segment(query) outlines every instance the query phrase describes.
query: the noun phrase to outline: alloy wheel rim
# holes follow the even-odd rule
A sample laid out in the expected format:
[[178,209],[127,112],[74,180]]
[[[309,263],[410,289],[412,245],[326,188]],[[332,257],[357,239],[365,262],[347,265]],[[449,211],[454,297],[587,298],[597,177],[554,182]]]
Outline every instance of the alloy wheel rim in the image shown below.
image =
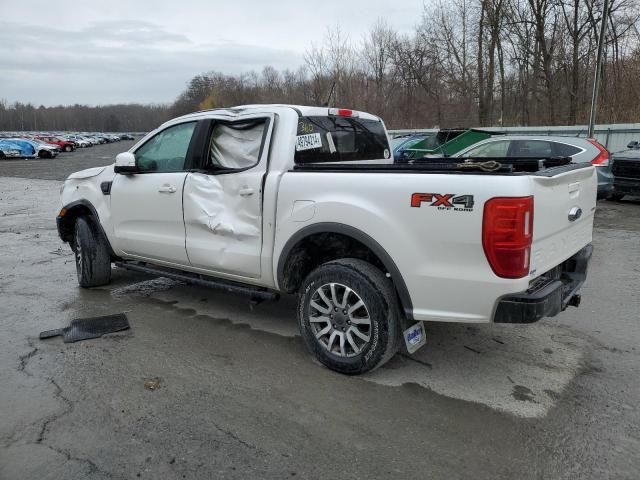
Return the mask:
[[361,353],[371,340],[372,325],[368,309],[361,297],[350,287],[334,282],[323,285],[316,289],[310,300],[308,315],[312,333],[319,344],[331,354],[341,357],[353,357]]

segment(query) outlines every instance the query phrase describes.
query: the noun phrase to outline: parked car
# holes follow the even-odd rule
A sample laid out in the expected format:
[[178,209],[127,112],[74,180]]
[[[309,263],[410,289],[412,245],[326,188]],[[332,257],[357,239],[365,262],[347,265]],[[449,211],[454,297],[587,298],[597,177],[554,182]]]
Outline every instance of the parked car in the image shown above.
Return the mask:
[[435,135],[425,136],[422,140],[415,142],[410,146],[404,146],[400,155],[400,160],[407,160],[427,157],[432,156],[451,156],[466,148],[483,140],[502,135],[502,133],[498,132],[487,131],[479,129],[441,129]]
[[33,143],[38,153],[37,154],[39,158],[55,158],[60,152],[60,146],[48,143],[47,143],[35,138],[32,138],[27,140]]
[[544,158],[553,157],[571,157],[574,163],[590,163],[595,166],[598,178],[598,199],[606,198],[611,194],[613,186],[613,177],[609,160],[609,152],[594,139],[589,139],[576,137],[548,136],[507,135],[499,137],[493,137],[478,143],[457,153],[453,157],[484,158],[513,158],[536,157]]
[[620,200],[626,195],[640,196],[640,142],[634,141],[627,144],[628,150],[613,154],[612,158],[613,190],[611,196],[612,200]]
[[19,138],[18,140],[31,144],[34,148],[36,152],[36,156],[39,158],[56,158],[60,151],[58,146],[49,144],[36,139],[30,138]]
[[68,134],[63,138],[73,141],[78,147],[83,148],[89,147],[93,146],[93,143],[92,143],[88,140],[77,134]]
[[404,160],[407,156],[405,149],[410,149],[414,146],[424,141],[426,138],[435,136],[435,134],[427,133],[418,133],[414,134],[408,134],[392,138],[390,145],[392,149],[394,160]]
[[10,142],[6,142],[0,139],[0,160],[6,159],[17,158],[22,158],[25,154],[21,148],[17,145]]
[[24,140],[9,138],[4,139],[0,139],[0,145],[7,148],[14,150],[18,150],[20,154],[19,157],[22,158],[34,158],[37,156],[37,152],[36,148],[32,143]]
[[68,152],[72,152],[75,148],[75,143],[71,141],[52,136],[39,136],[35,138],[50,144],[59,146],[62,151]]
[[120,134],[120,139],[123,140],[134,140],[134,136],[129,134],[125,134]]
[[[112,265],[265,299],[277,300],[279,293],[298,293],[298,326],[307,348],[327,367],[346,374],[360,374],[382,365],[394,355],[403,339],[410,353],[426,341],[423,321],[483,323],[491,322],[530,323],[578,304],[592,250],[591,243],[596,197],[596,175],[592,164],[553,159],[531,162],[532,170],[520,170],[521,162],[503,163],[516,170],[481,171],[481,161],[462,172],[428,161],[400,164],[392,160],[386,129],[379,117],[347,109],[278,105],[256,105],[195,113],[171,120],[116,157],[115,164],[73,173],[64,183],[57,223],[59,235],[74,250],[79,286],[86,288],[109,283]],[[553,160],[556,168],[546,168],[545,162]],[[456,167],[459,159],[443,159]]]

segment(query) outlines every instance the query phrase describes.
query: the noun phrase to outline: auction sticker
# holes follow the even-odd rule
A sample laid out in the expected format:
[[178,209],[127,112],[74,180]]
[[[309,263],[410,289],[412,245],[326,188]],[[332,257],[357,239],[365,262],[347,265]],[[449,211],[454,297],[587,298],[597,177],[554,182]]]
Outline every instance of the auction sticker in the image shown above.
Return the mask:
[[322,141],[320,133],[312,133],[314,134],[299,135],[297,136],[296,151],[301,151],[319,148],[323,147],[322,146]]

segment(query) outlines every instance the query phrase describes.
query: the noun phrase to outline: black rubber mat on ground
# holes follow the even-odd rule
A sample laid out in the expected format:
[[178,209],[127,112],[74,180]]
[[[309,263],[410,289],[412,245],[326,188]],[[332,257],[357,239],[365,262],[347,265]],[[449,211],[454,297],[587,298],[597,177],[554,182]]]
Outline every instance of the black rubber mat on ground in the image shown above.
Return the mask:
[[43,339],[61,335],[63,338],[64,343],[70,343],[82,340],[101,337],[102,335],[128,329],[130,326],[127,318],[125,314],[110,315],[90,318],[76,319],[72,321],[69,327],[41,332],[38,338]]

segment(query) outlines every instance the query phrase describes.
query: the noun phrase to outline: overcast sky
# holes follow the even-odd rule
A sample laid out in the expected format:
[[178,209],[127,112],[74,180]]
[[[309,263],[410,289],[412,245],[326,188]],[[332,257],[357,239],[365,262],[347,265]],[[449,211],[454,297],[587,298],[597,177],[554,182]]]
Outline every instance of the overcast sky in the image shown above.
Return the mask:
[[173,101],[194,75],[211,70],[233,73],[260,70],[268,64],[280,69],[296,68],[302,64],[304,52],[313,43],[320,44],[328,27],[339,26],[356,43],[381,16],[398,31],[411,31],[420,18],[423,0],[247,0],[225,1],[219,0],[141,1],[113,0],[98,2],[71,0],[0,0],[0,99],[47,105],[85,103],[94,105],[119,102],[164,103]]

